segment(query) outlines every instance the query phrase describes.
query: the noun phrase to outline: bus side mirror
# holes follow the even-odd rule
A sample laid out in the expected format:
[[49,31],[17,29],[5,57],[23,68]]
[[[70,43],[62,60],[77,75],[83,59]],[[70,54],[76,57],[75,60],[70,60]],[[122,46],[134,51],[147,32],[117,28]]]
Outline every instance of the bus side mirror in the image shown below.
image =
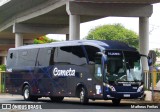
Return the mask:
[[151,59],[148,55],[147,60],[148,58],[148,66],[151,66],[153,64],[152,57]]
[[146,58],[147,58],[148,62],[148,66],[151,66],[153,63],[153,61],[151,57],[146,55],[140,54],[140,56],[142,56]]

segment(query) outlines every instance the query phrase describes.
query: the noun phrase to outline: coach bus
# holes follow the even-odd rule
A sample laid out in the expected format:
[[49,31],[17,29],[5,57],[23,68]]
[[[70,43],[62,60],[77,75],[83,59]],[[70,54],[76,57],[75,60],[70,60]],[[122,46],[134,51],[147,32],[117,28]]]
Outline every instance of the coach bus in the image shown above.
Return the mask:
[[23,46],[16,48],[11,48],[8,53],[7,60],[6,90],[6,92],[13,94],[20,94],[24,96],[24,100],[37,100],[42,97],[49,97],[53,101],[58,102],[62,101],[66,97],[78,97],[83,105],[84,104],[88,103],[89,99],[94,100],[112,100],[113,104],[118,105],[122,99],[133,99],[142,98],[144,95],[143,79],[143,75],[141,61],[141,56],[138,51],[134,48],[124,43],[116,41],[107,41],[85,40],[77,40],[75,41],[67,41],[36,45],[31,45]]

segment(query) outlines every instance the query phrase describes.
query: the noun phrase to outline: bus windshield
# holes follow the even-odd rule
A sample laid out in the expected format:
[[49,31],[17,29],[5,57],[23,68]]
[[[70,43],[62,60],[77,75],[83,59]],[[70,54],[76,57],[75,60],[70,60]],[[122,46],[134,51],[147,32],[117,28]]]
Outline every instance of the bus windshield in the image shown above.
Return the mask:
[[105,65],[106,67],[105,72],[107,81],[114,81],[112,82],[119,81],[141,81],[142,79],[142,69],[140,61],[140,55],[136,52],[131,52],[127,51],[121,52],[123,51],[108,51],[106,52],[107,58],[107,63]]

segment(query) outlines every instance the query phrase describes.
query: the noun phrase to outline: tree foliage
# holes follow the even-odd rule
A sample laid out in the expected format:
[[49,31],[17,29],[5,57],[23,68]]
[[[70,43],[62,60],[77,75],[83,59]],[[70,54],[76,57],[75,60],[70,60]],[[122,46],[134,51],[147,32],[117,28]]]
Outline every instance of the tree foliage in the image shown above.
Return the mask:
[[[160,53],[158,48],[154,50],[156,55],[156,57],[160,58]],[[155,63],[154,66],[156,67],[160,67],[160,64],[159,63]]]
[[160,57],[160,53],[158,49],[156,49],[155,52],[157,57]]
[[39,37],[35,39],[34,40],[34,44],[42,44],[47,43],[56,42],[56,40],[50,39],[46,36],[42,36],[40,37]]
[[91,29],[87,37],[86,38],[86,39],[93,40],[116,40],[127,43],[128,44],[133,46],[134,47],[138,48],[138,35],[133,31],[127,29],[123,26],[120,24],[116,24],[112,25],[107,25],[99,26],[93,29]]
[[6,65],[2,64],[4,65],[0,65],[0,71],[6,71]]

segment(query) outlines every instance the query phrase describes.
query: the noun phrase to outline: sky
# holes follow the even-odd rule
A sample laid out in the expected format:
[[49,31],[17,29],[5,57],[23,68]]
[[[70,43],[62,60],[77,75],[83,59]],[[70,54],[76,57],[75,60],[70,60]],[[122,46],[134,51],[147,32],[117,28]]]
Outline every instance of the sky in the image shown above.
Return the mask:
[[[81,23],[80,28],[80,38],[82,39],[87,36],[87,35],[89,31],[97,26],[101,25],[112,24],[118,23],[122,24],[125,28],[135,31],[138,35],[139,33],[139,18],[125,17],[108,17],[100,19],[97,20],[84,23]],[[160,48],[160,3],[156,4],[154,4],[153,7],[153,13],[152,15],[149,19],[149,49]],[[50,38],[56,39],[59,38],[61,40],[65,40],[65,35],[46,35]]]
[[12,0],[0,0],[0,6],[1,6],[10,1]]

